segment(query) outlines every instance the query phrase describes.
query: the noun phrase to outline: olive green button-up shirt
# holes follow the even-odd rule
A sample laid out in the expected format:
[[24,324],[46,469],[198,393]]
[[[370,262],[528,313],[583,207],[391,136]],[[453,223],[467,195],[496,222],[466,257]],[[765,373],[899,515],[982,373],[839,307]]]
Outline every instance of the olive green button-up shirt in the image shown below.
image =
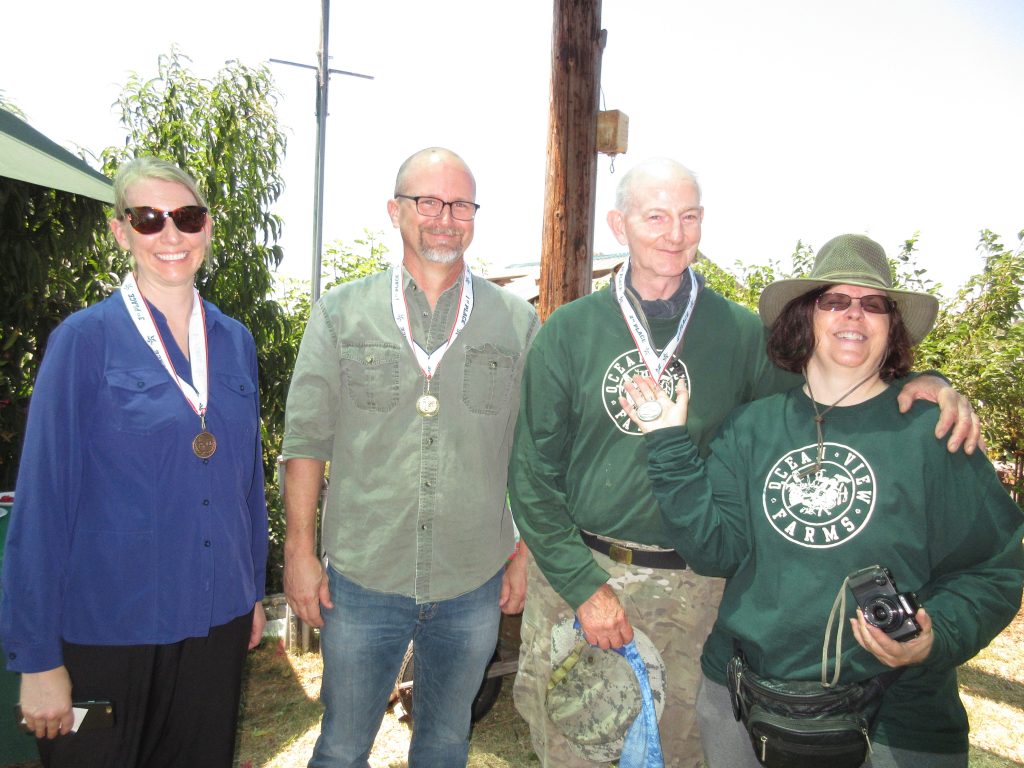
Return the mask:
[[[496,573],[513,549],[513,526],[506,500],[507,469],[526,350],[540,323],[531,305],[482,278],[473,276],[474,306],[469,322],[446,352],[428,390],[441,401],[436,416],[420,416],[415,401],[428,391],[427,381],[392,315],[389,271],[333,288],[316,302],[303,338],[288,396],[283,456],[330,461],[330,487],[321,536],[331,566],[368,589],[414,597],[419,604],[457,597],[483,584]],[[413,339],[429,353],[447,341],[454,324],[461,291],[461,279],[439,297],[434,312],[411,276],[402,267],[406,302]]]

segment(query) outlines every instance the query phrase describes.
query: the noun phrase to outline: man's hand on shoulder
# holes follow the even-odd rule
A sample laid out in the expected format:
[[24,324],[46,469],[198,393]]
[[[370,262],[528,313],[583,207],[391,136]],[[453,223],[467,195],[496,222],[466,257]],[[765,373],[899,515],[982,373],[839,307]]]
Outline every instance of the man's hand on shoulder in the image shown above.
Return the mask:
[[962,447],[966,454],[973,454],[976,449],[985,450],[985,444],[981,432],[980,421],[968,399],[957,391],[947,382],[937,376],[925,374],[908,381],[903,387],[897,400],[901,414],[907,412],[915,400],[922,399],[938,404],[940,411],[935,433],[936,439],[941,439],[953,429],[946,444],[949,452],[955,452]]
[[633,630],[619,599],[612,588],[606,584],[601,587],[577,609],[577,615],[586,640],[591,644],[605,649],[621,647],[633,639]]

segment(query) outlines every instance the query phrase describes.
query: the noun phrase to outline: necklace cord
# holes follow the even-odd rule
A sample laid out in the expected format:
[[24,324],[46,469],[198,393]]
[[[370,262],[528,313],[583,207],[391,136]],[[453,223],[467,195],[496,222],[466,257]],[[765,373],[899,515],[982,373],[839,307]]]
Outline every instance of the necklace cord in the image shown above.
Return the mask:
[[864,384],[878,374],[880,366],[858,382],[824,410],[819,411],[811,386],[806,367],[803,372],[810,400],[815,414],[814,418],[816,430],[817,448],[816,461],[813,466],[801,472],[799,476],[804,477],[820,470],[824,457],[823,425],[825,416],[845,399]]

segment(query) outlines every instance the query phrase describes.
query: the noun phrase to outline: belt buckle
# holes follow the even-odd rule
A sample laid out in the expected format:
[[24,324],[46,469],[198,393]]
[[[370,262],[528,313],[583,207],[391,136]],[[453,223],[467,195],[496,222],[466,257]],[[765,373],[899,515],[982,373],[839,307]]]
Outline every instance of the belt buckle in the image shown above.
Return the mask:
[[609,547],[608,556],[615,561],[622,564],[631,565],[633,557],[633,552],[632,550],[613,543],[609,543]]

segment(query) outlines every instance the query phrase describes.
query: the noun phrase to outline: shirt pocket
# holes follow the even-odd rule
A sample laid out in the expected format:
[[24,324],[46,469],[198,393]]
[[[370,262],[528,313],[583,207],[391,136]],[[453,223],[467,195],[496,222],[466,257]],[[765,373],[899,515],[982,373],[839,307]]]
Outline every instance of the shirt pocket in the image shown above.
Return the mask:
[[497,415],[508,405],[514,385],[514,377],[519,354],[492,344],[486,344],[476,347],[467,346],[463,385],[463,402],[471,412],[486,415]]
[[151,435],[166,429],[174,422],[178,402],[174,399],[184,397],[176,383],[172,381],[164,370],[139,369],[133,370],[110,371],[105,375],[111,401],[110,416],[113,426],[117,431],[140,435]]
[[344,389],[358,409],[371,412],[388,413],[397,406],[399,399],[399,367],[402,351],[397,345],[380,342],[366,342],[368,343],[346,345],[341,351],[341,373]]
[[214,378],[218,388],[211,398],[210,406],[211,412],[221,410],[224,419],[240,431],[248,441],[255,436],[258,423],[258,413],[256,405],[257,386],[250,376],[242,374],[218,373]]

